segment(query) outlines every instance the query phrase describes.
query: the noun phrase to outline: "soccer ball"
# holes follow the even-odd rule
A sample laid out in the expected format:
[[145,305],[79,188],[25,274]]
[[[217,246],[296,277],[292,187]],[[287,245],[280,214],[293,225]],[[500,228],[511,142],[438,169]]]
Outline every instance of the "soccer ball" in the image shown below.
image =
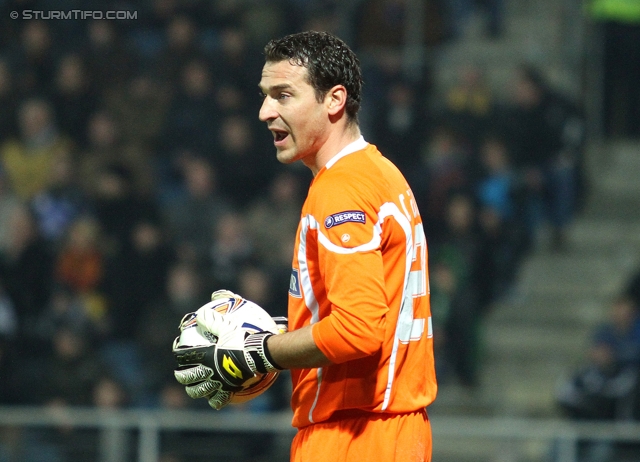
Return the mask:
[[[242,327],[252,333],[267,331],[277,334],[283,331],[265,310],[253,302],[233,296],[218,298],[202,306],[201,309],[212,309],[231,318],[237,318],[238,321],[242,320]],[[196,321],[196,313],[188,313],[181,322],[181,333],[176,348],[214,345],[218,340],[216,336],[199,326]],[[257,397],[267,391],[279,376],[279,371],[265,374],[260,374],[247,381],[241,391],[234,392],[229,404],[241,404]]]

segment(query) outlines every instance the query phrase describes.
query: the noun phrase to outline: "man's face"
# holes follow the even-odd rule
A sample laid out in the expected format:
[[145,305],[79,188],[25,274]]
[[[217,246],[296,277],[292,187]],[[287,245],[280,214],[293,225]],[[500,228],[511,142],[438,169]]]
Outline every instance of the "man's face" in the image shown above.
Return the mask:
[[261,80],[259,86],[264,96],[264,100],[259,113],[260,120],[267,123],[268,128],[273,134],[278,160],[283,163],[291,163],[301,159],[307,166],[313,165],[317,154],[327,137],[329,122],[329,115],[324,101],[318,102],[313,88],[306,79],[307,71],[306,67],[290,64],[287,60],[278,62],[267,62],[263,68]]

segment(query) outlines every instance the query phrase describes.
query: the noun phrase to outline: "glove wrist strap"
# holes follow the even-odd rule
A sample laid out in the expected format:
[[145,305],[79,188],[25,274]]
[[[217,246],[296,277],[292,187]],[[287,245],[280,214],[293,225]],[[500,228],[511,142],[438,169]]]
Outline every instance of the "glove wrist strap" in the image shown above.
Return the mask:
[[246,353],[250,356],[257,373],[268,373],[282,371],[283,369],[273,359],[267,347],[266,343],[267,339],[275,334],[268,332],[261,332],[249,335],[245,340],[244,348]]

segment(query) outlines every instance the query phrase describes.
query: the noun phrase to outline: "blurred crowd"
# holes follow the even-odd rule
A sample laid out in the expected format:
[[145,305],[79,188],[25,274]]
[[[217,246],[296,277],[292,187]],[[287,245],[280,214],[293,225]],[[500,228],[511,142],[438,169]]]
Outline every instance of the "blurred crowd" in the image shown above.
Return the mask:
[[[399,165],[411,184],[425,223],[429,243],[432,303],[440,382],[457,381],[470,388],[478,384],[479,321],[495,301],[510,296],[521,258],[537,246],[545,229],[550,251],[563,251],[565,230],[585,194],[582,176],[583,120],[580,106],[548,83],[540,69],[515,63],[512,84],[498,95],[487,82],[482,68],[466,67],[445,92],[434,92],[428,65],[419,78],[406,76],[400,61],[406,3],[400,0],[349,2],[355,7],[341,11],[340,2],[328,0],[230,1],[166,0],[91,2],[59,1],[56,9],[136,10],[136,20],[10,20],[9,10],[50,10],[46,2],[0,2],[0,365],[0,404],[82,405],[106,407],[194,407],[172,377],[174,365],[170,347],[182,315],[204,304],[213,290],[227,287],[256,302],[275,315],[285,315],[294,235],[311,174],[301,165],[283,166],[277,163],[270,133],[258,121],[261,50],[269,38],[309,28],[341,32],[339,13],[350,12],[350,38],[356,53],[362,52],[365,90],[361,120],[364,137]],[[429,2],[428,46],[455,40],[469,15],[478,8],[487,14],[487,38],[500,38],[502,27],[499,1]],[[250,406],[257,411],[288,407],[285,379]],[[367,52],[381,45],[392,48],[374,59]]]
[[[597,325],[591,333],[584,360],[570,377],[560,382],[556,394],[557,403],[563,414],[570,419],[580,421],[616,421],[621,422],[640,421],[640,268],[628,278],[621,291],[609,301],[606,319]],[[612,441],[604,438],[581,441],[577,449],[578,460],[588,462],[608,462],[614,460],[636,460],[640,445],[636,442]]]

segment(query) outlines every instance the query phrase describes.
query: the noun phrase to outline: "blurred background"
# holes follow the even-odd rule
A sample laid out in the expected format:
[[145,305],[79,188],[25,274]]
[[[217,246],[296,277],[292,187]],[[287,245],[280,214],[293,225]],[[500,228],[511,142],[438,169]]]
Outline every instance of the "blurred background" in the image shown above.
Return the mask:
[[203,400],[191,401],[174,379],[170,347],[182,315],[204,304],[213,290],[227,287],[258,303],[274,315],[285,314],[294,233],[311,175],[303,165],[283,166],[276,162],[271,135],[257,119],[262,50],[268,39],[308,29],[332,31],[344,39],[360,56],[365,82],[360,122],[364,136],[402,169],[414,190],[427,231],[439,396],[429,410],[434,430],[434,461],[445,461],[639,461],[640,451],[640,329],[640,0],[129,0],[0,0],[0,462],[196,462],[217,458],[237,462],[286,460],[290,440],[287,373],[266,394],[248,404],[213,413]]

